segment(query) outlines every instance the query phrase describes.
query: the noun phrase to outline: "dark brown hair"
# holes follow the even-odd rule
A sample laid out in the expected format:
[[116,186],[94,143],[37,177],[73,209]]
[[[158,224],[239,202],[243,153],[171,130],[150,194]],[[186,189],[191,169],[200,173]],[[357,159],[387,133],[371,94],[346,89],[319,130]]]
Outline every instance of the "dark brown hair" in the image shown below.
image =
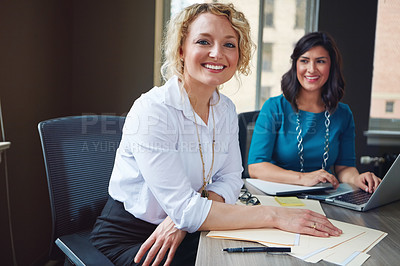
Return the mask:
[[281,82],[281,88],[285,98],[289,101],[296,112],[298,111],[298,107],[296,101],[300,86],[301,86],[297,78],[297,69],[296,65],[297,61],[301,56],[312,48],[317,46],[321,46],[328,51],[330,57],[331,63],[329,77],[323,87],[321,94],[322,99],[325,104],[328,111],[332,114],[336,109],[338,104],[344,95],[344,91],[345,83],[342,72],[342,60],[340,52],[333,38],[327,32],[313,32],[305,35],[298,41],[291,56],[292,63],[290,70],[283,75]]

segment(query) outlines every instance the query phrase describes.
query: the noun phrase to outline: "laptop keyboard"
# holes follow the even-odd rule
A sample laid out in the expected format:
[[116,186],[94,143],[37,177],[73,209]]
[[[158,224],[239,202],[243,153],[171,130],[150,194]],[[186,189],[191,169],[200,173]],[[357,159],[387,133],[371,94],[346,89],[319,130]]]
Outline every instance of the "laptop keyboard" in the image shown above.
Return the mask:
[[353,204],[360,205],[365,203],[369,200],[372,195],[371,193],[366,192],[362,190],[359,190],[352,192],[341,195],[334,197],[335,200],[338,200]]

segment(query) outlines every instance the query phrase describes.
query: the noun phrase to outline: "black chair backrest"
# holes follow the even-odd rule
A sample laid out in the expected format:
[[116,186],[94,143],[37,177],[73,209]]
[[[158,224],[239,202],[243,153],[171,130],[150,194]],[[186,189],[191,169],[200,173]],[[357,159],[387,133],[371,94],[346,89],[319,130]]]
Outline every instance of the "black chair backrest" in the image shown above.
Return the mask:
[[[101,212],[108,197],[108,184],[114,163],[116,150],[121,139],[122,129],[125,119],[124,117],[114,116],[91,115],[87,116],[71,116],[43,121],[38,124],[39,133],[42,145],[45,166],[46,170],[52,215],[52,230],[51,249],[54,249],[54,241],[60,236],[91,229],[97,217]],[[50,250],[50,255],[54,251]]]
[[242,160],[242,165],[244,169],[243,173],[242,174],[242,178],[249,178],[248,169],[247,165],[248,153],[254,128],[255,123],[258,117],[260,111],[252,111],[250,112],[246,112],[240,113],[238,116],[239,130],[239,143],[241,152]]

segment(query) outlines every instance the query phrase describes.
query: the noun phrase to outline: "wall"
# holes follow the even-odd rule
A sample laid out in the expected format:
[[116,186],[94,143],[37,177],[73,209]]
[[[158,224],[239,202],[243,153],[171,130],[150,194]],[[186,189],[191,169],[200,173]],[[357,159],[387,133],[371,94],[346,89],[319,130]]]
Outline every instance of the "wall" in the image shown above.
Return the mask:
[[72,91],[73,112],[79,114],[88,112],[122,114],[127,112],[136,98],[143,92],[149,90],[152,86],[153,69],[155,5],[153,1],[137,1],[127,0],[109,1],[105,0],[99,1],[80,1],[74,0],[72,54]]
[[[39,139],[37,132],[37,123],[41,120],[55,116],[66,115],[69,111],[68,89],[70,88],[71,66],[69,42],[70,23],[69,18],[72,9],[69,1],[2,1],[0,5],[0,70],[0,96],[2,102],[6,139],[12,143],[7,155],[11,206],[11,214],[17,260],[18,265],[29,265],[46,254],[50,239],[50,213],[47,188]],[[0,237],[1,245],[7,252],[2,252],[1,259],[3,265],[12,265],[12,257],[10,239],[6,237]],[[1,221],[0,236],[9,236],[8,217],[5,201],[1,200]],[[5,198],[5,185],[0,187],[0,194]],[[4,182],[3,170],[0,179]]]
[[371,96],[375,35],[377,7],[377,0],[371,0],[367,1],[357,0],[350,1],[346,0],[320,0],[319,26],[319,30],[327,31],[335,38],[343,57],[343,71],[346,83],[345,95],[343,102],[349,104],[354,117],[356,128],[356,151],[358,167],[360,171],[372,170],[370,166],[366,166],[360,165],[359,160],[360,156],[381,156],[386,153],[399,153],[399,147],[379,146],[368,146],[366,137],[362,133],[368,129]]
[[[79,115],[83,113],[102,113],[123,114],[128,111],[135,98],[152,87],[153,79],[154,13],[154,1],[108,0],[36,0],[2,0],[0,5],[0,94],[3,110],[6,139],[12,143],[7,155],[11,206],[11,215],[17,261],[17,265],[42,265],[46,260],[50,239],[51,220],[46,178],[37,127],[39,121],[67,115]],[[0,166],[0,240],[2,265],[13,265],[12,259],[6,202],[4,166]]]

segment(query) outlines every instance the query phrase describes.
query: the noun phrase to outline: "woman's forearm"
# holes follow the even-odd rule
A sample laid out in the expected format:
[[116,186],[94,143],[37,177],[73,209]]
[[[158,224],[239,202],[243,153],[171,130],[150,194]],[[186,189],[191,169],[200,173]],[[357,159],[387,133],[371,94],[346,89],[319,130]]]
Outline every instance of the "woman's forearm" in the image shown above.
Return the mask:
[[334,226],[324,215],[305,209],[299,209],[257,205],[259,206],[231,205],[213,201],[212,206],[208,215],[199,230],[229,230],[238,229],[261,228],[276,228],[291,232],[306,234],[323,237],[327,237],[330,235],[339,235],[343,232]]
[[340,182],[354,184],[355,182],[355,178],[360,175],[359,174],[358,170],[354,167],[342,166],[335,166],[335,171],[337,176],[340,181]]
[[264,180],[268,181],[275,182],[290,184],[296,184],[301,185],[301,173],[289,170],[286,170],[280,167],[268,162],[262,162],[260,163],[250,164],[248,167],[250,177]]
[[202,225],[199,229],[200,231],[209,230],[229,230],[236,229],[253,228],[270,227],[274,227],[273,219],[272,218],[274,213],[273,208],[275,207],[261,206],[251,206],[253,207],[238,205],[234,205],[226,204],[218,202],[213,202],[211,209],[206,219]]

